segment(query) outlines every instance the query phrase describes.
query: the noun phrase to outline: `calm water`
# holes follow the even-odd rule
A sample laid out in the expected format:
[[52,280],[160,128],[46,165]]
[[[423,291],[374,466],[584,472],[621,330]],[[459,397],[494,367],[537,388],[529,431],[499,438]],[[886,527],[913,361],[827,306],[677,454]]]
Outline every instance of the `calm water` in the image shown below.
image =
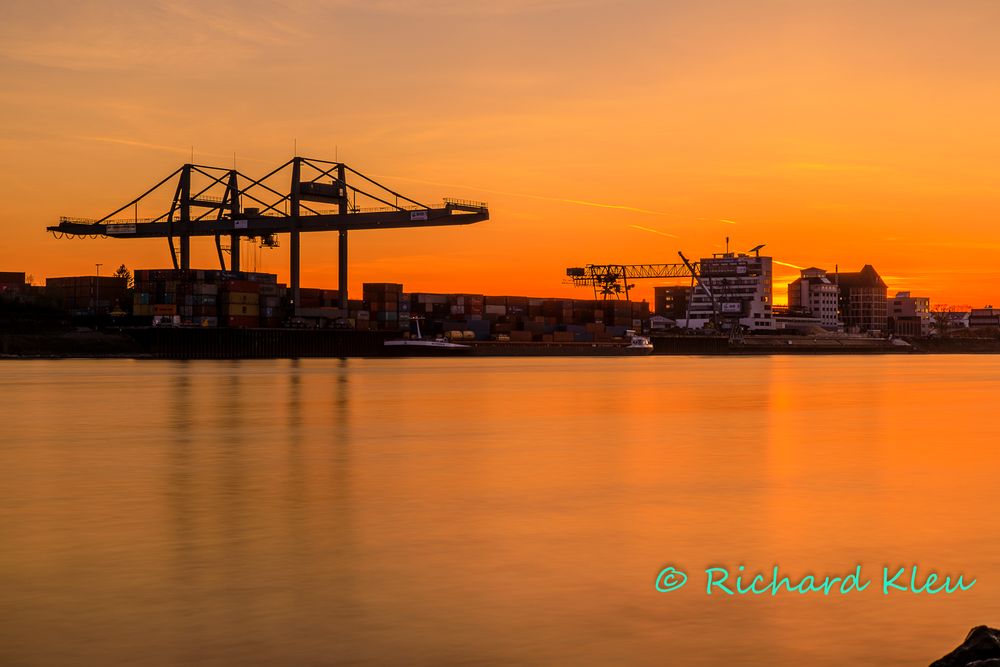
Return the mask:
[[[924,665],[951,649],[975,623],[1000,624],[999,356],[976,357],[852,357],[251,361],[247,362],[19,361],[0,364],[0,665],[330,665],[664,665]],[[978,578],[973,590],[952,595],[882,595],[879,582],[855,595],[705,596],[703,570],[712,564],[768,570],[777,563],[790,575],[845,573],[859,563],[874,578],[885,564],[920,566]],[[692,579],[681,591],[657,593],[653,579],[665,564],[685,569]]]

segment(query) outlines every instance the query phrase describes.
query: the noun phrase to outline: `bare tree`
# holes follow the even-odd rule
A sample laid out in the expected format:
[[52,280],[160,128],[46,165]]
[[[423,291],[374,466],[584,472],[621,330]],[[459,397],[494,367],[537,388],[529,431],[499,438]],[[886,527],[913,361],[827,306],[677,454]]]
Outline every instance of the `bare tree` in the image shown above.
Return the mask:
[[931,319],[934,330],[939,336],[947,336],[951,330],[955,328],[956,317],[956,313],[962,313],[970,310],[968,306],[958,305],[939,304],[932,307],[930,310]]

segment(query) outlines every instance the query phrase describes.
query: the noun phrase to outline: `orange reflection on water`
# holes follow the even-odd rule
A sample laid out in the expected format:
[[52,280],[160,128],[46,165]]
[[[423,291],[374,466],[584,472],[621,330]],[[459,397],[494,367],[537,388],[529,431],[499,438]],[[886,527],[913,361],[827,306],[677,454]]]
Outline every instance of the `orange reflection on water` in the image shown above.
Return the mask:
[[[990,417],[1000,365],[994,357],[848,357],[248,361],[244,362],[48,361],[7,363],[0,385],[5,430],[0,452],[0,661],[9,664],[312,664],[720,664],[925,664],[951,649],[973,624],[996,622],[1000,569],[991,517],[998,494],[991,480],[999,425]],[[950,596],[880,595],[877,581],[864,593],[845,596],[706,596],[703,569],[712,565],[767,571],[777,563],[788,575],[843,575],[859,564],[875,579],[884,565],[916,565],[978,578],[975,589]],[[653,578],[668,563],[688,572],[688,585],[672,593],[656,593]]]

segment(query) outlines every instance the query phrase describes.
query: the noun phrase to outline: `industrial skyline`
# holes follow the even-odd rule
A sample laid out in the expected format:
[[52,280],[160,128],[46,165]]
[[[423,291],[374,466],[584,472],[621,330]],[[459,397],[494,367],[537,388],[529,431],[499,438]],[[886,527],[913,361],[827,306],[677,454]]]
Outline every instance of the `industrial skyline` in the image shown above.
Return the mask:
[[[359,235],[352,242],[351,292],[367,281],[398,280],[443,292],[456,284],[478,292],[575,294],[559,282],[562,267],[588,262],[671,262],[678,246],[696,255],[720,251],[726,235],[742,250],[765,241],[775,260],[775,282],[791,282],[801,266],[879,266],[890,289],[911,289],[939,303],[990,303],[999,280],[995,155],[1000,147],[991,119],[1000,111],[994,31],[1000,7],[990,2],[758,3],[602,2],[598,0],[491,4],[395,2],[213,4],[211,11],[192,2],[103,3],[99,5],[7,3],[0,22],[0,141],[8,158],[0,168],[0,198],[6,235],[0,266],[45,276],[84,274],[93,264],[162,267],[161,244],[137,241],[125,257],[115,244],[56,244],[40,231],[66,214],[97,215],[148,187],[149,179],[188,159],[254,173],[293,154],[330,155],[421,201],[445,193],[491,204],[491,222],[463,229]],[[330,233],[303,250],[303,284],[330,285],[337,273],[337,235]],[[262,251],[255,267],[288,280],[288,247]],[[193,249],[192,265],[214,265],[213,247]]]

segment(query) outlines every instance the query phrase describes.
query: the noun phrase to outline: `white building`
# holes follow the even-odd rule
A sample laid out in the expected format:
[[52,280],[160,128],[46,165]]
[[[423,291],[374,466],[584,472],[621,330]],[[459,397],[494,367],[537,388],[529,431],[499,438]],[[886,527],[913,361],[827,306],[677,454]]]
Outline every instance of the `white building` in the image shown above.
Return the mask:
[[839,289],[838,285],[829,279],[825,270],[813,267],[802,270],[800,277],[788,285],[788,306],[790,311],[798,311],[818,319],[821,327],[832,330],[842,330],[843,326],[838,313],[838,305]]
[[[710,258],[701,258],[699,274],[701,284],[697,284],[691,298],[689,328],[702,328],[712,321],[713,312],[718,312],[721,328],[728,329],[737,321],[749,330],[773,330],[775,326],[772,311],[772,258],[732,253],[719,253]],[[707,286],[710,295],[702,285]]]

